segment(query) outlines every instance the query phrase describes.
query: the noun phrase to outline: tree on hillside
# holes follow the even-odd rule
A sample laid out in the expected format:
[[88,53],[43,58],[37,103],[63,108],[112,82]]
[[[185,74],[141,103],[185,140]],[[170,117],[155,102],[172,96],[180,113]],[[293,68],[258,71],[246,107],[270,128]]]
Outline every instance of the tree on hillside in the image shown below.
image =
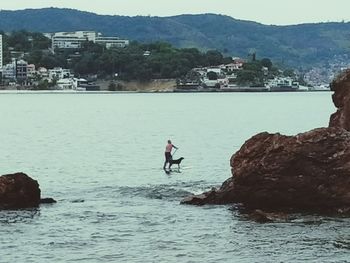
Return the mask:
[[218,78],[218,76],[216,72],[211,71],[210,70],[207,74],[208,79],[211,80],[217,80]]
[[31,49],[36,50],[40,50],[49,49],[47,48],[51,47],[51,40],[43,35],[43,34],[34,32],[36,33],[31,33],[29,38],[28,39],[31,43]]
[[[17,31],[10,34],[3,34],[3,48],[4,62],[7,63],[11,61],[11,51],[18,51],[19,54],[25,54],[24,59],[31,64],[35,64],[37,68],[42,67],[50,68],[59,67],[68,68],[72,70],[75,75],[82,76],[92,74],[98,74],[99,77],[111,79],[117,72],[119,80],[137,80],[146,81],[151,79],[172,78],[177,78],[182,79],[186,78],[186,74],[194,68],[220,65],[232,62],[232,58],[223,56],[218,50],[211,50],[203,52],[195,48],[176,48],[167,42],[139,43],[135,41],[131,41],[129,45],[123,48],[107,48],[102,45],[87,41],[82,43],[81,48],[75,49],[55,49],[54,54],[49,51],[50,41],[43,34],[24,31]],[[243,70],[239,70],[238,81],[248,81],[253,83],[262,82],[264,77],[262,71],[262,66],[270,68],[266,77],[271,77],[279,70],[274,68],[270,59],[265,58],[260,61],[258,60],[249,62],[244,64]],[[214,80],[218,78],[217,74],[213,72],[208,74],[208,78]]]
[[31,46],[31,44],[29,40],[29,33],[23,30],[21,31],[16,31],[11,33],[8,37],[7,44],[11,47],[16,51],[26,51],[30,50]]
[[283,76],[288,77],[293,77],[294,79],[295,75],[295,74],[294,70],[290,69],[287,69],[283,71]]
[[213,66],[221,64],[223,61],[223,56],[219,51],[213,50],[211,50],[206,52],[206,62],[207,62],[206,66]]
[[261,65],[268,68],[269,70],[271,69],[273,64],[272,63],[270,59],[268,58],[263,58],[261,61]]

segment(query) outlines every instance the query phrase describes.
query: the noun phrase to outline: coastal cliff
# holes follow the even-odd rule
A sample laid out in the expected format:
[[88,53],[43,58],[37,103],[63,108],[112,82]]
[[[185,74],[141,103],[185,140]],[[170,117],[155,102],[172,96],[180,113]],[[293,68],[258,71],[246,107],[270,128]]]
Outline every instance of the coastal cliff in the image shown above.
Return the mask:
[[333,101],[338,111],[331,116],[329,127],[316,129],[293,136],[285,136],[278,133],[270,134],[266,132],[260,133],[247,140],[240,149],[231,158],[230,163],[232,171],[232,177],[225,181],[220,188],[209,191],[200,195],[193,195],[182,200],[182,204],[193,204],[198,205],[239,203],[250,209],[263,209],[267,211],[305,211],[350,212],[350,206],[350,92],[350,71],[346,71],[332,83]]

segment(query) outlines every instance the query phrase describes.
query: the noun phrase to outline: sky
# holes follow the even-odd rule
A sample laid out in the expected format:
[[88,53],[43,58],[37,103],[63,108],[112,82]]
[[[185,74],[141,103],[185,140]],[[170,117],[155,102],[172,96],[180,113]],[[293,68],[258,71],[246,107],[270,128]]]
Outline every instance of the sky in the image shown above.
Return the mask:
[[254,21],[265,24],[286,25],[306,23],[350,21],[350,0],[265,0],[174,0],[170,1],[166,0],[66,0],[12,0],[10,1],[2,1],[0,8],[3,10],[17,10],[31,8],[56,7],[65,8],[71,8],[106,15],[121,15],[134,16],[138,15],[151,16],[169,16],[183,14],[196,14],[211,13],[227,15],[237,19]]

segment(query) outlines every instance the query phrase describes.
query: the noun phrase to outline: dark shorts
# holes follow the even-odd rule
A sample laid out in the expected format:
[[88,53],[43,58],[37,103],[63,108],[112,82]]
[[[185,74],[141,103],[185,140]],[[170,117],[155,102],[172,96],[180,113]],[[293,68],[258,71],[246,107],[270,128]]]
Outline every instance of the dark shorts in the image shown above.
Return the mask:
[[169,152],[165,152],[165,158],[166,162],[170,162],[172,159],[171,153]]

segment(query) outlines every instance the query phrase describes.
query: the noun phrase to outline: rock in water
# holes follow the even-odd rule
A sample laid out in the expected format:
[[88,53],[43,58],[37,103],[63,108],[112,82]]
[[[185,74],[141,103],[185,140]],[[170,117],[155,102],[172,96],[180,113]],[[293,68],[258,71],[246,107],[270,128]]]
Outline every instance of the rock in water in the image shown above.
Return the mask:
[[350,133],[344,129],[334,128],[321,128],[294,136],[285,136],[278,134],[261,133],[248,140],[236,154],[232,156],[231,163],[234,179],[234,201],[242,203],[248,207],[268,209],[319,210],[334,210],[341,207],[350,207]]
[[331,90],[335,92],[332,96],[334,105],[337,107],[337,111],[333,114],[332,114],[330,118],[329,127],[338,127],[343,128],[350,131],[350,68],[346,71],[331,83]]
[[0,176],[0,209],[16,209],[36,207],[40,205],[40,190],[38,182],[34,180],[27,175],[23,173],[14,173]]
[[350,133],[343,129],[335,128],[320,128],[294,136],[285,136],[278,134],[261,133],[254,136],[245,143],[237,153],[232,156],[231,163],[233,177],[225,182],[219,189],[213,190],[198,196],[189,197],[182,202],[199,205],[209,204],[243,203],[247,208],[273,210],[334,210],[350,206]]
[[256,135],[246,141],[239,151],[231,157],[232,177],[228,180],[218,189],[212,190],[197,196],[191,196],[184,199],[182,203],[199,205],[210,204],[242,203],[245,207],[254,209],[300,211],[349,211],[350,204],[350,70],[332,83],[332,88],[335,92],[332,98],[338,110],[331,116],[329,128],[320,128],[293,136],[285,136],[278,133],[272,134],[265,132]]
[[57,201],[52,198],[41,198],[40,200],[40,204],[50,204],[57,203]]

